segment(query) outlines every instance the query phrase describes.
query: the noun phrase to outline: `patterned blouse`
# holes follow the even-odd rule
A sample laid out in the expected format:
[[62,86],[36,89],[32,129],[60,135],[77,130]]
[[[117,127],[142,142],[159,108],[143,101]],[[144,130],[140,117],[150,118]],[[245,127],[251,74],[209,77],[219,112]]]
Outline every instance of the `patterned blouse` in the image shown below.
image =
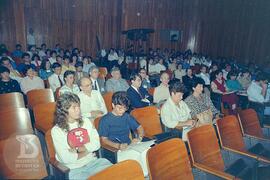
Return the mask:
[[192,117],[196,116],[196,115],[201,113],[209,109],[210,108],[213,114],[213,117],[216,113],[217,114],[221,113],[216,109],[211,100],[210,97],[205,94],[202,94],[200,95],[201,99],[198,99],[192,94],[186,98],[185,101],[189,108],[190,108],[191,112],[190,112]]

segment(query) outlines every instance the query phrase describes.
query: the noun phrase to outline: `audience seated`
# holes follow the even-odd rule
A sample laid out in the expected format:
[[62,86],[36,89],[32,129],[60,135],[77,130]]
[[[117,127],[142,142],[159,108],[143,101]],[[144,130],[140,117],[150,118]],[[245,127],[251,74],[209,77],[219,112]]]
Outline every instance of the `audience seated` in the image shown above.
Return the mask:
[[95,64],[91,61],[91,57],[89,56],[84,56],[82,61],[83,63],[83,67],[82,71],[85,73],[88,73],[90,68],[93,66],[95,66]]
[[50,53],[50,57],[49,60],[51,64],[55,63],[56,61],[57,52],[54,50],[53,49]]
[[57,88],[62,87],[64,85],[64,81],[63,76],[61,73],[62,67],[61,68],[61,64],[58,63],[54,63],[52,66],[53,72],[54,72],[48,79],[50,87],[51,88],[53,92],[55,92]]
[[21,80],[20,84],[22,92],[26,95],[28,91],[30,91],[36,89],[45,89],[44,82],[41,78],[36,75],[37,74],[33,68],[33,67],[29,65],[25,65],[24,68],[24,73],[25,77]]
[[35,54],[34,53],[31,59],[31,64],[34,64],[38,71],[39,68],[40,70],[41,62],[39,55]]
[[141,75],[133,73],[135,74],[131,74],[130,79],[131,85],[127,91],[127,95],[130,100],[131,104],[131,108],[139,108],[143,107],[148,106],[152,103],[153,99],[154,98],[150,95],[149,95],[147,90],[141,86],[142,84],[142,80]]
[[56,106],[56,110],[54,122],[54,126],[51,131],[52,138],[56,153],[56,159],[70,169],[68,176],[69,176],[69,179],[86,179],[90,176],[112,165],[107,159],[101,158],[97,158],[94,152],[100,148],[100,143],[99,136],[96,130],[92,124],[88,119],[81,118],[80,107],[80,101],[77,95],[71,93],[67,93],[59,97]]
[[183,68],[182,64],[178,64],[177,68],[174,72],[174,78],[180,80],[180,82],[184,82],[182,80],[182,77],[186,75],[186,72]]
[[5,58],[9,59],[10,63],[14,69],[17,69],[17,66],[15,61],[8,55],[8,51],[5,49],[3,50],[1,50],[0,53],[0,58]]
[[99,77],[99,68],[96,66],[91,66],[89,70],[90,80],[91,78],[92,84],[92,89],[95,90],[99,91],[102,95],[103,94],[106,92],[105,87],[105,79],[101,79],[97,77]]
[[12,56],[16,58],[21,58],[23,53],[22,48],[23,47],[19,44],[16,44],[16,48],[15,46],[16,49],[12,52]]
[[220,112],[216,109],[211,100],[209,96],[204,93],[203,92],[203,86],[204,82],[202,79],[198,78],[198,79],[192,82],[192,91],[193,93],[185,99],[185,101],[188,106],[189,107],[191,116],[196,118],[198,121],[196,125],[197,126],[205,124],[212,124],[212,120],[214,119],[218,119],[220,116]]
[[120,71],[118,67],[113,67],[111,70],[112,79],[111,77],[110,79],[106,81],[106,91],[109,92],[128,91],[126,90],[130,87],[129,86],[125,79],[122,79]]
[[119,58],[117,52],[112,48],[111,48],[108,55],[108,59],[109,67],[108,65],[109,69],[111,69],[116,66],[118,65],[118,60]]
[[177,68],[177,60],[175,57],[169,65],[168,68],[171,72],[174,72]]
[[238,102],[238,98],[234,91],[230,92],[230,90],[229,92],[226,86],[225,81],[223,77],[223,73],[221,71],[217,70],[216,72],[215,70],[215,75],[216,79],[215,80],[211,82],[211,86],[212,92],[222,95],[222,99],[221,99],[223,103],[227,103],[229,105],[230,109],[229,108],[230,112],[228,113],[232,114],[236,114],[236,110]]
[[198,77],[202,79],[203,79],[204,83],[205,86],[209,88],[210,88],[210,76],[208,72],[207,74],[207,67],[203,65],[202,67],[201,65],[200,72],[197,76]]
[[79,82],[82,77],[90,77],[87,75],[89,74],[82,71],[83,67],[83,63],[80,61],[78,61],[75,65],[76,70],[75,75],[75,82],[78,86],[79,84]]
[[174,134],[181,138],[181,136],[184,141],[188,141],[186,135],[189,130],[195,126],[196,122],[196,121],[191,118],[190,110],[185,102],[182,100],[185,89],[184,85],[182,84],[178,81],[174,81],[169,87],[170,96],[163,105],[161,109],[161,118],[162,122],[168,129],[170,131]]
[[191,95],[190,94],[192,90],[192,86],[191,88],[193,81],[194,81],[198,78],[197,77],[193,75],[192,69],[188,68],[186,71],[186,75],[184,76],[183,76],[182,80],[183,78],[183,83],[185,86],[187,90],[187,95]]
[[67,70],[64,74],[64,79],[65,85],[61,87],[59,91],[61,96],[63,94],[67,92],[68,92],[72,93],[77,94],[81,91],[80,90],[77,84],[74,84],[75,72],[73,71]]
[[139,73],[142,79],[142,85],[141,85],[144,89],[149,90],[147,89],[151,88],[151,84],[149,79],[149,75],[148,77],[146,70],[143,68],[142,67],[139,71]]
[[76,71],[75,67],[71,64],[70,63],[71,60],[70,60],[69,56],[64,56],[63,59],[62,69],[61,73],[63,74],[68,70],[76,72],[74,71]]
[[30,55],[28,53],[24,53],[22,56],[22,63],[19,64],[17,68],[18,71],[22,74],[25,72],[26,66],[32,66],[30,67],[34,70],[36,70],[36,66],[33,64],[31,64],[31,62]]
[[230,64],[226,64],[225,67],[226,68],[222,70],[223,74],[223,78],[226,80],[227,80],[227,76],[230,71],[231,73],[231,65]]
[[85,77],[82,77],[80,80],[80,87],[81,91],[78,93],[81,103],[80,108],[81,106],[81,113],[83,117],[88,118],[92,121],[96,119],[98,117],[100,117],[106,114],[107,114],[107,109],[103,98],[98,90],[93,90],[92,87],[92,82],[89,78]]
[[0,66],[0,74],[1,78],[0,83],[0,94],[10,93],[15,92],[21,92],[21,89],[19,83],[17,81],[10,78],[10,71],[7,67],[3,66]]
[[241,85],[237,79],[236,80],[237,74],[237,73],[233,71],[230,71],[227,76],[226,87],[227,85],[228,91],[238,91],[243,90],[242,86]]
[[[129,100],[125,92],[117,92],[113,94],[112,100],[113,110],[106,115],[101,118],[98,131],[103,143],[107,145],[115,148],[121,150],[117,152],[117,163],[124,160],[131,159],[135,160],[139,162],[143,170],[145,176],[149,175],[148,174],[147,166],[146,161],[146,155],[147,151],[150,147],[151,144],[148,142],[140,142],[144,135],[144,132],[142,126],[138,124],[136,120],[132,116],[127,113],[125,113],[129,106]],[[141,149],[143,145],[144,150],[140,152],[132,149],[132,146],[136,146],[138,142]],[[137,138],[130,140],[129,135],[131,130],[136,133]]]
[[251,83],[251,77],[249,71],[245,70],[243,70],[239,75],[237,79],[245,91],[246,90],[247,90]]
[[10,77],[15,80],[17,80],[20,84],[20,82],[22,79],[22,77],[20,73],[15,69],[13,67],[11,64],[9,59],[5,57],[2,57],[1,60],[1,65],[7,67],[9,69],[10,73]]
[[163,103],[170,97],[169,86],[169,77],[168,73],[164,72],[163,72],[160,77],[160,80],[161,82],[159,86],[155,88],[153,98],[153,102],[156,103],[162,104]]
[[45,60],[42,60],[39,71],[39,77],[44,80],[46,80],[53,74],[53,70],[52,72],[50,61],[47,59],[43,59]]
[[258,74],[260,75],[257,75],[255,81],[254,79],[249,87],[248,86],[247,92],[249,103],[249,107],[255,109],[259,117],[260,122],[261,126],[263,126],[264,114],[264,103],[268,100],[264,97],[266,97],[267,89],[267,80],[262,74]]
[[45,56],[46,58],[46,52],[45,54],[47,47],[45,43],[43,43],[42,45],[41,43],[41,48],[38,53],[39,57],[40,56],[43,60]]

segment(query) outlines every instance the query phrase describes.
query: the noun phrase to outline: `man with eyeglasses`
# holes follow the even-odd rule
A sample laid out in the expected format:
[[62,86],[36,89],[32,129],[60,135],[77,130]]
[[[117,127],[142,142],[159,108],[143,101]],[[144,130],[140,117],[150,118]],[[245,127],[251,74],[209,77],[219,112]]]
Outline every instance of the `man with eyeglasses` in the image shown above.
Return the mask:
[[81,91],[78,94],[79,97],[81,102],[80,106],[81,108],[81,113],[83,117],[88,118],[92,121],[96,119],[98,117],[100,117],[106,114],[107,114],[107,109],[103,98],[98,90],[93,90],[92,87],[92,82],[89,78],[85,77],[84,77],[80,79],[80,83],[79,81]]
[[[124,160],[131,159],[135,160],[139,162],[143,170],[145,176],[149,175],[148,174],[147,166],[146,161],[146,154],[151,145],[155,142],[153,141],[141,142],[144,135],[144,131],[142,126],[135,120],[135,118],[130,115],[126,112],[130,104],[128,97],[126,92],[121,91],[113,94],[112,98],[112,102],[113,110],[106,115],[101,118],[98,131],[102,141],[106,145],[118,149],[117,156],[117,162],[120,162]],[[129,136],[132,130],[135,134],[135,138],[131,140]],[[138,146],[141,148],[138,151]]]

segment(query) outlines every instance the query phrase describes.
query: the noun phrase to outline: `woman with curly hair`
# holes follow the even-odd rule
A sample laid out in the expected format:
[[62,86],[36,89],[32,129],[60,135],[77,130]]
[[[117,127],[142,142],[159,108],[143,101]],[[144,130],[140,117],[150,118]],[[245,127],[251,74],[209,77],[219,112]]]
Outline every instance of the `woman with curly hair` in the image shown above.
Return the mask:
[[51,131],[53,142],[56,152],[56,159],[70,169],[69,175],[69,179],[86,179],[90,176],[110,166],[111,164],[107,159],[101,158],[96,157],[95,153],[100,147],[100,143],[99,136],[96,130],[88,119],[82,119],[81,116],[80,105],[80,101],[77,95],[70,93],[64,93],[58,100],[56,106],[55,117],[54,122],[54,126]]

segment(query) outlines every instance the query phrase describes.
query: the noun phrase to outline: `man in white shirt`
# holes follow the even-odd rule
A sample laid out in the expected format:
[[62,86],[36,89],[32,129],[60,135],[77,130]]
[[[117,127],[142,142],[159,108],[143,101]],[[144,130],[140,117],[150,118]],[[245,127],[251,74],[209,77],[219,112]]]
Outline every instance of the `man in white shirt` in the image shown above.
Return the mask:
[[165,126],[166,127],[170,129],[172,133],[180,137],[185,141],[187,141],[187,139],[186,135],[188,131],[192,129],[195,125],[196,121],[191,118],[190,110],[187,105],[182,99],[184,94],[185,89],[184,85],[179,82],[175,81],[170,87],[170,96],[164,104],[161,109],[161,116],[162,122]]
[[53,91],[54,93],[56,90],[56,89],[64,85],[63,75],[61,73],[61,69],[62,71],[61,65],[58,63],[54,63],[52,66],[52,68],[54,72],[55,73],[51,75],[48,79],[50,86],[50,87]]
[[247,91],[248,98],[250,102],[249,103],[249,107],[254,109],[257,113],[259,117],[261,126],[263,126],[264,112],[264,103],[266,102],[266,98],[265,98],[267,90],[267,81],[265,77],[260,74],[258,74],[255,79],[248,88]]
[[82,116],[86,118],[88,118],[93,121],[98,117],[100,117],[106,114],[107,114],[107,109],[104,100],[99,91],[95,90],[92,90],[92,83],[90,79],[86,77],[82,77],[80,81],[80,86],[81,92],[78,93],[79,99],[80,97],[81,104],[80,104]]
[[169,90],[169,75],[165,72],[163,72],[160,77],[160,80],[161,82],[159,86],[155,88],[153,98],[153,102],[156,103],[160,104],[160,105],[164,103],[166,99],[167,100],[168,99],[170,95]]
[[103,79],[98,78],[99,76],[99,68],[96,66],[91,66],[89,70],[89,75],[92,82],[92,88],[93,90],[97,90],[102,94],[104,94],[106,92],[105,89],[105,80]]
[[166,68],[163,64],[163,59],[159,59],[159,62],[154,66],[155,72],[160,73],[162,71],[166,71]]

